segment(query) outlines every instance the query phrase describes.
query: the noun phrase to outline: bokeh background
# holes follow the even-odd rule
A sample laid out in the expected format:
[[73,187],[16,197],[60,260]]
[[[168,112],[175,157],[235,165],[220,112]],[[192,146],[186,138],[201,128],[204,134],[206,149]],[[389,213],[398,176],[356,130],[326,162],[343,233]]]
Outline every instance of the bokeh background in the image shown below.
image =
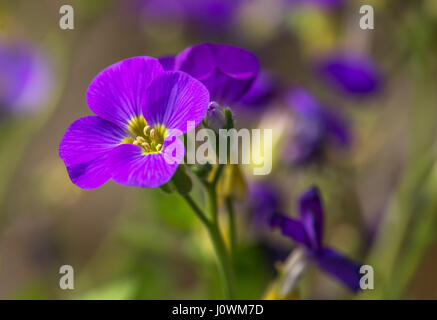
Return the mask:
[[[299,283],[300,298],[437,299],[437,246],[435,239],[437,224],[437,172],[435,166],[437,106],[437,2],[433,0],[300,1],[286,0],[159,0],[128,0],[15,1],[1,0],[0,5],[0,77],[1,92],[0,147],[0,299],[185,299],[222,297],[214,254],[206,234],[185,203],[175,195],[168,195],[159,190],[128,188],[110,182],[95,190],[81,190],[72,183],[58,154],[59,143],[68,125],[78,118],[91,114],[86,104],[85,95],[89,83],[98,72],[116,61],[138,55],[158,56],[178,53],[187,46],[206,41],[232,44],[251,50],[259,57],[262,69],[270,78],[271,90],[263,103],[256,105],[247,104],[234,110],[238,127],[270,128],[274,130],[274,167],[270,176],[254,177],[246,170],[246,196],[237,203],[238,240],[237,297],[251,299],[263,297],[282,260],[292,251],[293,243],[256,222],[260,207],[251,196],[258,185],[271,185],[275,205],[293,216],[298,195],[310,185],[317,184],[322,192],[326,209],[326,242],[359,261],[372,265],[375,271],[375,289],[354,296],[316,268],[309,268]],[[307,165],[296,165],[282,153],[290,142],[290,132],[299,124],[284,99],[286,91],[296,87],[304,88],[347,119],[352,138],[347,150],[328,146],[323,158]],[[322,80],[315,67],[317,61],[338,52],[366,57],[378,72],[379,88],[365,95],[350,95],[340,92]],[[26,97],[5,99],[23,82],[23,74],[8,65],[21,55],[30,55],[34,79],[27,78]],[[359,6],[371,4],[375,10],[375,29],[364,31],[359,28]],[[75,290],[59,289],[59,266],[72,265],[75,271]],[[74,30],[61,30],[59,9],[65,3],[74,7]],[[1,51],[12,43],[23,45],[9,56]]]

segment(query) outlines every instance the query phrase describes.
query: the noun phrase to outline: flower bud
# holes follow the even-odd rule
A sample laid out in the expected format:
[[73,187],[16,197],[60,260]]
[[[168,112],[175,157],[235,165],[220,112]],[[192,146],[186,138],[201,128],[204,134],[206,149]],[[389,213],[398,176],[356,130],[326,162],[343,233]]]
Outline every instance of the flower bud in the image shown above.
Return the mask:
[[212,129],[216,131],[217,131],[224,128],[225,127],[227,122],[225,114],[223,107],[216,102],[212,101],[209,105],[207,110],[206,121],[207,125]]

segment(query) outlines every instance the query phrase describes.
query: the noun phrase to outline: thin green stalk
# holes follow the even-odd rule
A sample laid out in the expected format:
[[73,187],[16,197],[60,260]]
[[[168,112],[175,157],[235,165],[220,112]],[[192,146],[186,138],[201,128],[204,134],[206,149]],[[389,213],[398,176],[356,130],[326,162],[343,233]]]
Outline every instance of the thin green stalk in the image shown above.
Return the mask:
[[233,289],[232,285],[233,281],[233,273],[230,256],[227,250],[220,231],[220,227],[218,221],[218,215],[217,194],[216,189],[218,181],[225,166],[223,164],[219,164],[214,176],[213,181],[206,187],[209,205],[210,214],[213,219],[213,226],[214,232],[218,238],[219,241],[215,242],[221,246],[216,248],[216,252],[222,252],[223,254],[224,268],[226,268],[224,273],[227,282],[232,286],[227,288],[231,291],[227,292],[233,297]]
[[195,202],[189,194],[181,194],[181,195],[186,201],[193,211],[199,218],[203,224],[204,224],[207,229],[210,229],[210,223],[206,216],[203,212]]
[[226,299],[234,299],[234,294],[233,281],[231,265],[228,253],[219,229],[218,224],[210,222],[204,212],[202,211],[189,194],[185,194],[181,196],[186,200],[187,203],[205,226],[207,230],[214,247],[218,262],[221,275]]
[[216,193],[215,186],[212,184],[207,184],[206,187],[208,203],[209,212],[212,219],[213,223],[214,224],[218,226],[218,209]]
[[212,181],[211,185],[215,188],[217,184],[223,170],[225,166],[224,164],[218,164],[218,166],[213,178]]
[[228,252],[227,253],[226,247],[219,229],[217,225],[212,225],[210,231],[209,229],[210,234],[220,265],[222,272],[222,276],[224,281],[224,285],[225,293],[227,299],[234,299],[233,273],[232,270],[231,263]]
[[234,213],[234,209],[232,199],[231,197],[226,197],[226,206],[228,215],[229,227],[229,231],[230,247],[231,257],[233,261],[235,260],[236,242],[236,230]]

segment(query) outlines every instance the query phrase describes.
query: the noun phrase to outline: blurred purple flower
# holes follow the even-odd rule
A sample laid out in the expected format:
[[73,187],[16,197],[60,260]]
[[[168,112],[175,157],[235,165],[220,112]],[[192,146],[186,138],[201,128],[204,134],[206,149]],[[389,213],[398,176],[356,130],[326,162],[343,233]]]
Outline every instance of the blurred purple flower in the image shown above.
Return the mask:
[[324,222],[324,213],[321,198],[318,189],[314,186],[300,196],[298,208],[300,219],[293,219],[279,213],[275,213],[271,220],[271,226],[280,228],[282,234],[289,237],[304,248],[308,257],[317,264],[319,268],[336,278],[354,292],[360,291],[359,281],[361,276],[359,272],[360,265],[334,250],[323,245]]
[[361,96],[369,95],[378,91],[381,83],[381,76],[378,69],[371,60],[366,57],[362,56],[347,54],[349,55],[342,55],[332,56],[325,59],[318,65],[318,72],[327,85],[345,94]]
[[252,217],[253,222],[255,227],[259,229],[264,228],[268,224],[272,217],[274,213],[280,211],[282,206],[282,202],[280,194],[278,190],[272,185],[266,182],[259,182],[251,185],[249,191],[248,204],[249,202],[249,211]]
[[72,182],[84,189],[98,188],[111,178],[116,182],[123,185],[142,187],[157,187],[166,183],[172,177],[184,155],[185,151],[182,141],[176,137],[187,131],[187,121],[193,121],[197,126],[205,116],[209,100],[208,90],[197,80],[182,72],[165,72],[157,59],[149,57],[134,57],[114,64],[101,71],[89,85],[87,93],[87,102],[91,110],[98,115],[80,118],[70,125],[60,143],[59,153],[66,166]]
[[347,0],[284,0],[287,4],[303,6],[313,6],[318,7],[324,9],[335,9],[340,7],[344,5],[346,1]]
[[188,21],[205,27],[209,30],[219,30],[229,28],[237,12],[242,0],[136,0],[137,6],[145,14],[148,19],[160,20],[165,19],[174,20],[172,19]]
[[[250,89],[259,72],[259,64],[258,60],[254,54],[247,50],[233,46],[220,44],[202,43],[187,48],[177,55],[174,62],[174,70],[184,71],[200,81],[209,89],[211,100],[225,106],[228,106],[238,102]],[[168,60],[164,62],[168,67],[172,64],[169,57],[164,57]]]
[[50,88],[52,83],[52,76],[51,69],[48,62],[43,55],[34,48],[27,44],[20,42],[13,42],[9,43],[3,42],[0,45],[0,108],[2,113],[15,113],[35,111],[41,107],[47,102]]
[[291,142],[285,150],[285,157],[293,163],[297,165],[304,165],[314,160],[323,154],[324,148],[327,144],[333,144],[344,149],[350,145],[351,136],[347,122],[338,114],[325,108],[307,90],[298,88],[291,90],[286,94],[287,102],[296,116],[295,126],[293,128]]

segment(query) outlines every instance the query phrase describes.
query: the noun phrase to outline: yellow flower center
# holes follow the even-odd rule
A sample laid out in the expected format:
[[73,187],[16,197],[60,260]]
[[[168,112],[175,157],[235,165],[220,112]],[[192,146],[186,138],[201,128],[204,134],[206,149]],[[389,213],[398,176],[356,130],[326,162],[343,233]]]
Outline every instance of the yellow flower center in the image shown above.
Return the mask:
[[125,138],[122,143],[128,143],[132,144],[137,145],[143,148],[143,152],[147,154],[152,153],[158,153],[162,151],[163,145],[164,140],[167,135],[167,131],[165,127],[161,125],[158,125],[153,128],[149,126],[143,116],[141,116],[131,120],[129,123],[128,128],[131,133],[135,138]]

